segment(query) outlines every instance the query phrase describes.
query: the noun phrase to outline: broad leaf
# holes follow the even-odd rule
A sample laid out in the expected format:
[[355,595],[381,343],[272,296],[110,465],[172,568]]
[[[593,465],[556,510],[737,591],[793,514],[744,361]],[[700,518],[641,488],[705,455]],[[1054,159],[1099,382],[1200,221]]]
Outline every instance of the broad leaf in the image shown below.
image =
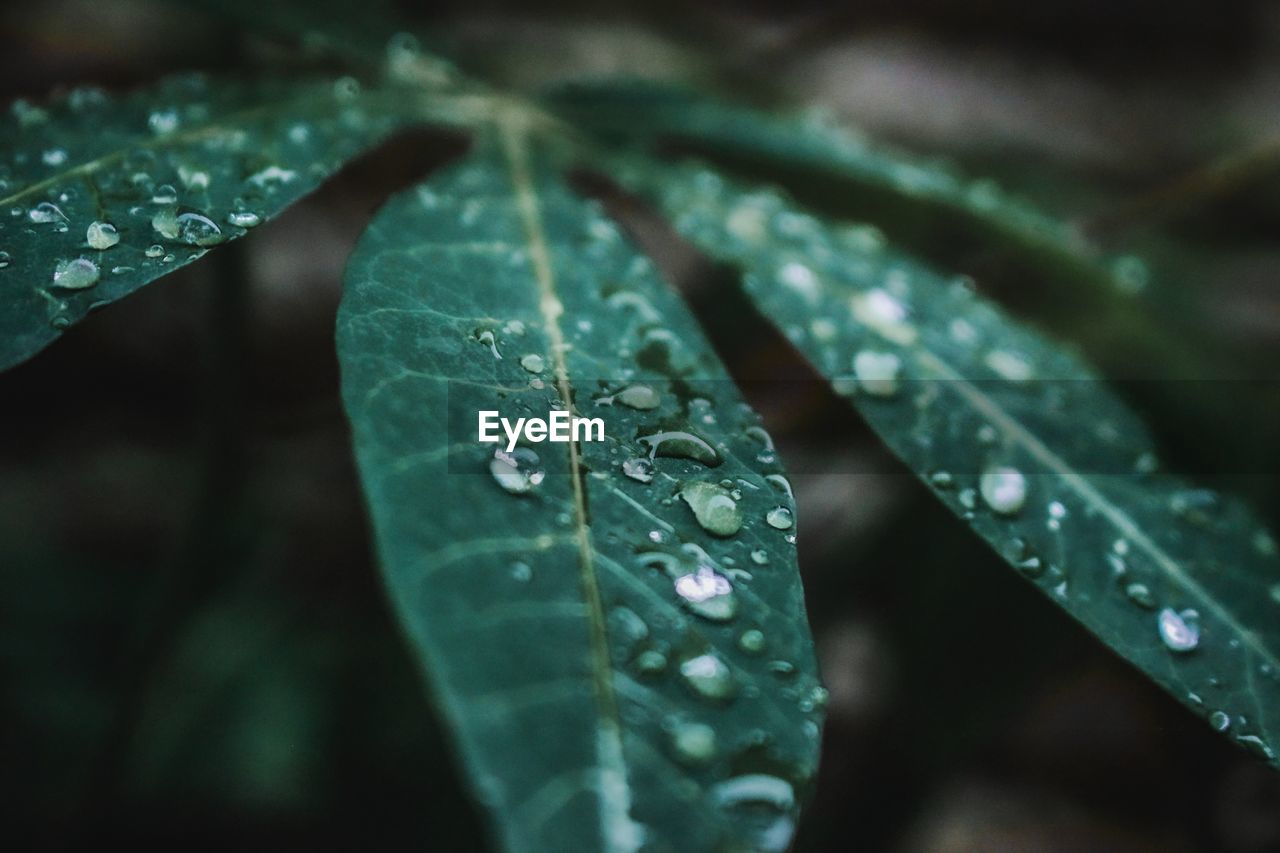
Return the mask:
[[264,80],[246,83],[188,75],[115,99],[96,89],[79,89],[45,107],[19,101],[0,127],[0,279],[0,370],[30,357],[93,308],[114,301],[204,255],[212,246],[241,236],[311,190],[339,166],[386,135],[423,106],[394,91],[362,91],[354,80]]
[[1275,763],[1280,739],[1280,566],[1274,540],[1241,504],[1160,473],[1149,436],[1130,411],[1078,359],[976,296],[964,281],[949,281],[890,248],[874,227],[830,224],[797,207],[773,190],[738,186],[709,169],[659,165],[631,159],[620,170],[624,183],[654,199],[680,232],[712,256],[742,268],[745,291],[761,310],[853,404],[911,470],[1013,565],[1097,636],[1232,738]]
[[[386,581],[456,738],[462,761],[508,850],[575,850],[783,848],[816,765],[822,702],[797,572],[791,491],[756,416],[744,405],[685,307],[593,204],[572,195],[554,171],[555,159],[506,125],[464,162],[387,204],[363,236],[349,266],[338,331],[344,397]],[[605,441],[520,446],[511,454],[477,440],[477,410],[541,417],[566,404],[584,416],[605,418]]]

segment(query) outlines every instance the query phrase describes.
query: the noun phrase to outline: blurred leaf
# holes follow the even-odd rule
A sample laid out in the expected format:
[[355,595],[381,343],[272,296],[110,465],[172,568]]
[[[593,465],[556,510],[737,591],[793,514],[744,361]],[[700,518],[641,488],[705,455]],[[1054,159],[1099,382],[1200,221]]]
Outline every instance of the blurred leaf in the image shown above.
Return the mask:
[[872,142],[818,114],[796,116],[735,105],[689,89],[636,79],[583,81],[553,89],[545,100],[558,115],[607,139],[639,143],[650,149],[673,145],[715,156],[746,159],[755,170],[768,165],[809,171],[848,182],[852,191],[877,194],[888,200],[912,203],[911,215],[917,219],[934,210],[974,224],[988,242],[1077,278],[1128,288],[1135,263],[1122,261],[1114,270],[1104,265],[1092,247],[1068,224],[1007,193],[989,179],[969,179],[947,165]]
[[77,89],[45,107],[18,101],[0,127],[0,146],[6,153],[0,172],[0,370],[29,358],[94,308],[112,302],[204,255],[213,246],[239,237],[312,190],[340,166],[424,110],[420,100],[385,88],[363,92],[354,80],[270,79],[242,82],[188,74],[115,99],[96,89]]
[[888,246],[873,226],[832,224],[806,212],[772,189],[740,186],[710,170],[630,159],[618,170],[625,184],[655,200],[679,232],[712,256],[742,268],[745,293],[863,416],[913,472],[1010,563],[1101,639],[1229,736],[1275,763],[1280,727],[1280,564],[1273,539],[1242,504],[1159,473],[1148,434],[1124,404],[1077,358],[974,295],[963,280],[949,281]]
[[[557,177],[553,157],[506,124],[463,163],[392,200],[375,218],[350,261],[338,331],[344,397],[386,580],[477,790],[508,850],[760,847],[783,849],[816,766],[822,702],[795,559],[791,492],[756,416],[745,406],[684,306],[593,204],[573,196]],[[563,404],[606,420],[605,441],[517,448],[511,456],[475,441],[478,410],[542,417]]]

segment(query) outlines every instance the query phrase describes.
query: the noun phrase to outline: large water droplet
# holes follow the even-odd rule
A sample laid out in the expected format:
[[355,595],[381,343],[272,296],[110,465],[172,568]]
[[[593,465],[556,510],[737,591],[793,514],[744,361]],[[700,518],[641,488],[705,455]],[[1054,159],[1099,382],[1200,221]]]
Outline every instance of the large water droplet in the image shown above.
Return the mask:
[[766,515],[766,521],[770,526],[780,530],[786,530],[791,528],[794,523],[794,516],[790,509],[782,506],[778,506],[768,511]]
[[1189,609],[1179,612],[1169,608],[1164,608],[1158,614],[1157,621],[1160,638],[1167,648],[1178,653],[1190,652],[1198,646],[1200,638],[1199,619],[1197,611]]
[[696,614],[712,621],[729,621],[736,615],[738,603],[732,585],[728,579],[708,566],[699,566],[696,571],[676,578],[674,584],[675,590],[688,608]]
[[117,229],[111,223],[102,221],[95,221],[88,226],[86,233],[86,239],[89,246],[98,250],[105,250],[119,243],[120,238]]
[[783,853],[790,845],[795,830],[794,813],[796,802],[793,786],[781,778],[765,774],[750,774],[735,777],[715,785],[711,791],[711,796],[719,808],[731,816],[735,832],[740,834],[748,849],[768,853]]
[[685,484],[679,493],[692,510],[697,521],[707,531],[717,536],[726,537],[736,534],[742,526],[742,514],[736,502],[726,489],[716,484],[695,481]]
[[49,202],[42,202],[28,210],[28,218],[32,223],[43,224],[58,222],[68,220],[59,207]]
[[650,410],[658,407],[661,400],[659,393],[647,385],[637,384],[626,387],[613,396],[613,401],[637,410]]
[[639,437],[638,440],[650,447],[650,457],[656,456],[691,459],[710,467],[715,467],[721,464],[720,456],[708,442],[695,434],[685,431],[667,431]]
[[696,694],[704,698],[721,701],[731,699],[736,694],[736,682],[727,664],[713,653],[707,653],[685,660],[680,665],[680,673],[688,687]]
[[895,395],[898,389],[898,378],[902,362],[896,354],[866,350],[862,350],[855,355],[852,365],[860,386],[865,392],[873,396],[888,397]]
[[540,460],[537,454],[529,448],[518,447],[509,453],[504,450],[497,450],[489,464],[489,469],[496,482],[504,489],[513,494],[522,494],[530,492],[544,479],[545,473],[540,466]]
[[205,247],[215,245],[224,239],[220,227],[207,217],[198,213],[188,212],[176,216],[177,235],[184,243]]
[[98,282],[100,275],[99,267],[92,261],[82,258],[60,261],[56,265],[53,277],[54,286],[67,289],[84,289],[92,287]]
[[520,366],[528,372],[536,374],[542,372],[545,367],[545,362],[542,356],[537,354],[527,354],[520,359]]
[[1027,494],[1027,483],[1023,474],[1015,468],[1007,466],[993,466],[984,471],[979,480],[979,490],[983,499],[994,512],[1004,515],[1013,515],[1020,511],[1025,503]]

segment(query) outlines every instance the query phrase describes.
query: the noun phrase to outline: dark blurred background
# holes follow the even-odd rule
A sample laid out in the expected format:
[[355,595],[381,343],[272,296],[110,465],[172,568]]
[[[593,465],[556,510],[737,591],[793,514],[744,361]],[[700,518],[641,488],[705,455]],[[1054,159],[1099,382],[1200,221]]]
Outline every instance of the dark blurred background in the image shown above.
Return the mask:
[[[380,589],[339,405],[332,328],[343,264],[363,224],[388,195],[460,151],[459,137],[418,131],[387,142],[277,221],[90,319],[32,361],[0,376],[0,809],[39,848],[109,843],[474,850],[484,837]],[[471,0],[399,8],[467,67],[524,89],[585,74],[631,73],[690,82],[760,103],[824,109],[872,136],[961,166],[1074,221],[1104,249],[1147,257],[1151,282],[1130,292],[1084,293],[971,238],[962,223],[881,216],[850,198],[819,198],[825,208],[859,214],[1056,336],[1074,341],[1111,376],[1159,378],[1126,391],[1151,423],[1171,463],[1248,497],[1275,530],[1280,410],[1272,381],[1280,348],[1280,9],[1263,2],[883,0],[855,3],[557,3],[544,8]],[[1280,851],[1280,777],[1217,735],[1091,638],[944,511],[818,383],[805,381],[752,395],[792,468],[797,474],[801,564],[831,703],[820,783],[796,843],[799,850],[986,851]],[[123,89],[176,69],[234,70],[271,52],[210,14],[143,0],[46,0],[0,11],[0,84],[7,101],[85,82]],[[805,376],[800,360],[742,301],[718,299],[727,277],[650,227],[649,243],[687,294],[738,376]]]

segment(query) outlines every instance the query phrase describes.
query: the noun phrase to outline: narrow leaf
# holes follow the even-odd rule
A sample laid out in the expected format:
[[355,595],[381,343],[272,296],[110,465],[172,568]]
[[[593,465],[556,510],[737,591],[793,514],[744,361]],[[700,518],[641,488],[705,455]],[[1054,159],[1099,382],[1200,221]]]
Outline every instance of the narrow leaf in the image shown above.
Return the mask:
[[386,91],[363,92],[354,80],[268,80],[246,83],[187,75],[114,99],[97,89],[78,89],[44,108],[19,100],[0,126],[0,261],[0,370],[29,358],[93,308],[112,302],[204,255],[213,246],[240,237],[310,191],[345,162],[406,121],[411,101]]
[[1129,293],[1138,285],[1132,280],[1138,265],[1129,257],[1107,264],[1072,226],[1001,190],[992,180],[967,178],[949,166],[870,141],[821,114],[795,115],[759,110],[714,98],[693,90],[650,81],[625,79],[584,81],[562,86],[547,95],[549,106],[565,118],[608,139],[655,147],[674,144],[699,151],[832,176],[856,188],[912,201],[924,210],[943,211],[977,225],[994,241],[1043,266],[1089,281],[1100,281]]
[[[816,764],[822,701],[796,567],[792,497],[769,440],[675,294],[594,205],[573,195],[557,177],[552,157],[506,126],[459,165],[389,202],[363,236],[349,266],[337,333],[344,395],[381,561],[390,592],[455,736],[463,763],[504,844],[510,850],[783,849]],[[523,444],[512,452],[478,441],[478,410],[542,417],[563,406],[605,420],[605,441]]]
[[760,309],[860,412],[906,465],[1000,554],[1092,632],[1224,733],[1274,763],[1280,743],[1280,570],[1275,541],[1242,504],[1160,473],[1149,435],[1125,405],[1078,359],[976,296],[963,280],[949,281],[888,246],[871,225],[834,225],[807,213],[774,190],[739,186],[708,169],[661,166],[632,159],[619,170],[625,184],[655,200],[677,229],[709,254],[742,268],[745,291]]

